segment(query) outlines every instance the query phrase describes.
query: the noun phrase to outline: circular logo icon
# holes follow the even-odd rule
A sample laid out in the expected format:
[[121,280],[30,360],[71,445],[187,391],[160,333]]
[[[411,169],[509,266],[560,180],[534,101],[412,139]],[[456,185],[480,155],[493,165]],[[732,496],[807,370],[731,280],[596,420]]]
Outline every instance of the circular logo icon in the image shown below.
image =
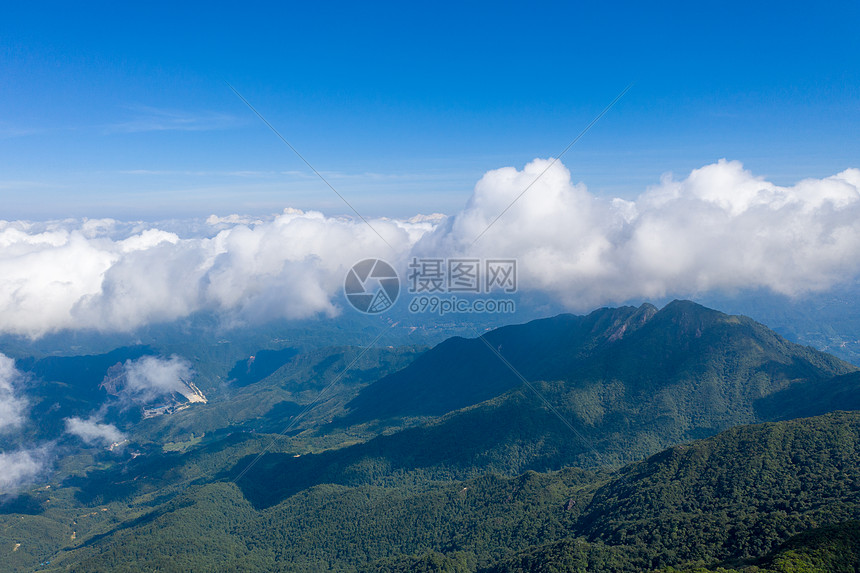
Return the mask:
[[380,259],[365,259],[355,264],[347,273],[344,284],[344,291],[347,299],[353,307],[363,313],[372,314],[378,314],[390,308],[398,298],[400,289],[400,280],[394,268],[386,262]]

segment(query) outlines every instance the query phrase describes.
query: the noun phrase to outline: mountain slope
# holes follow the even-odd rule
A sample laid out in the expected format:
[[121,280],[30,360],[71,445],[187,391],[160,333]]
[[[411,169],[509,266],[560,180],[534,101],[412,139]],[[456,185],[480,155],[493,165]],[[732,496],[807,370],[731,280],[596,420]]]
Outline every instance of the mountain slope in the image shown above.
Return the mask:
[[612,483],[599,490],[581,519],[580,526],[588,539],[609,544],[629,543],[632,539],[662,556],[657,564],[667,564],[668,559],[679,560],[745,558],[763,554],[791,536],[813,527],[860,517],[860,413],[837,412],[819,417],[730,429],[711,439],[674,447],[624,469]]
[[696,566],[685,567],[681,570],[672,567],[660,570],[661,573],[860,573],[860,522],[851,520],[843,523],[811,529],[791,538],[776,550],[761,559],[737,562],[729,562],[720,567],[716,571]]
[[810,380],[797,383],[757,401],[755,405],[758,416],[763,419],[774,420],[784,420],[803,417],[810,417],[838,410],[860,410],[860,372],[854,372],[824,380]]
[[154,354],[153,350],[145,345],[119,348],[105,354],[67,357],[53,356],[39,359],[31,358],[16,360],[16,367],[32,377],[27,386],[27,396],[31,402],[30,417],[40,422],[32,426],[26,437],[31,440],[54,438],[64,432],[64,419],[73,416],[87,417],[101,406],[106,396],[104,390],[100,386],[108,369],[116,364]]
[[[671,446],[718,433],[733,426],[847,405],[858,376],[853,367],[827,355],[789,343],[756,322],[677,300],[659,311],[650,306],[601,309],[584,318],[566,315],[486,333],[485,340],[527,375],[528,385],[513,375],[482,340],[453,339],[419,356],[416,349],[334,349],[291,356],[269,356],[262,370],[238,363],[247,379],[224,385],[210,404],[136,424],[129,452],[90,452],[70,461],[52,487],[33,489],[21,516],[12,503],[0,518],[0,531],[53,531],[44,546],[26,545],[14,558],[45,557],[65,546],[53,563],[75,565],[79,571],[154,569],[352,571],[358,568],[489,567],[525,556],[520,565],[634,570],[699,560],[705,563],[758,557],[806,528],[856,517],[857,413],[733,429],[712,439],[670,449],[621,471],[611,482],[606,473]],[[543,475],[521,472],[557,470],[567,465],[582,468]],[[295,416],[308,405],[316,405],[297,424]],[[518,479],[530,496],[516,498]],[[264,378],[257,379],[280,361],[286,361]],[[4,532],[10,547],[20,542]]]
[[772,554],[761,560],[761,565],[768,571],[779,573],[790,573],[800,571],[811,573],[857,573],[860,569],[860,521],[849,521],[843,523],[814,529],[800,534],[792,538]]
[[[860,412],[840,412],[814,418],[734,428],[709,439],[677,446],[622,469],[611,481],[598,490],[565,539],[530,549],[498,563],[488,571],[495,573],[561,571],[571,564],[581,565],[593,546],[623,549],[629,570],[651,569],[687,563],[749,562],[770,555],[763,563],[772,567],[791,545],[782,545],[797,534],[817,527],[833,525],[860,517]],[[808,571],[804,569],[773,569],[777,571]],[[586,567],[584,571],[603,571]]]

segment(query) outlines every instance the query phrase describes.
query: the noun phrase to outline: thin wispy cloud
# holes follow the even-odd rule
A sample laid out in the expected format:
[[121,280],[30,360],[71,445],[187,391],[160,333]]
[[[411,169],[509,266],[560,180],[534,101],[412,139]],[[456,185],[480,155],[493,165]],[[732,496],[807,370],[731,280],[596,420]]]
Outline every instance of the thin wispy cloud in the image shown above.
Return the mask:
[[155,176],[178,176],[201,177],[228,177],[251,178],[271,178],[280,175],[280,172],[272,171],[238,170],[230,171],[194,170],[162,170],[140,169],[129,169],[116,172],[122,175]]
[[[187,169],[183,170],[171,169],[142,169],[124,169],[112,172],[121,175],[147,177],[188,177],[211,178],[218,177],[248,179],[264,179],[268,180],[277,179],[287,181],[312,181],[318,177],[310,171],[292,170],[223,170]],[[334,181],[348,182],[352,184],[397,184],[446,180],[453,178],[450,174],[443,174],[420,172],[377,172],[319,171],[323,176]]]
[[[374,172],[368,171],[358,172],[336,171],[324,171],[319,172],[328,179],[346,181],[395,182],[421,182],[445,180],[445,181],[469,175],[466,173],[449,172],[443,173],[428,171],[400,172]],[[278,173],[286,176],[303,179],[313,179],[317,177],[311,171],[291,170],[285,170]]]
[[117,382],[119,395],[132,402],[143,403],[149,403],[162,396],[177,393],[185,395],[189,393],[190,389],[189,384],[195,375],[190,362],[183,358],[175,355],[168,358],[163,358],[148,356],[135,360],[126,361],[123,366],[123,370]]
[[44,133],[48,130],[42,128],[37,128],[13,126],[7,125],[0,123],[0,139],[8,139],[22,137]]
[[[48,466],[52,445],[46,443],[39,446],[0,450],[0,495],[13,493],[18,489],[33,482]],[[0,353],[0,436],[10,432],[15,433],[28,422],[28,401],[20,395],[16,386],[25,376],[16,368],[15,361]]]
[[29,189],[41,189],[55,187],[59,187],[62,185],[49,183],[43,181],[25,180],[0,180],[0,190],[9,189],[18,190],[26,188]]
[[206,111],[191,112],[183,110],[165,109],[149,106],[133,106],[128,108],[135,117],[109,125],[106,129],[106,133],[132,133],[162,131],[207,131],[225,129],[236,126],[241,122],[234,116],[218,112]]

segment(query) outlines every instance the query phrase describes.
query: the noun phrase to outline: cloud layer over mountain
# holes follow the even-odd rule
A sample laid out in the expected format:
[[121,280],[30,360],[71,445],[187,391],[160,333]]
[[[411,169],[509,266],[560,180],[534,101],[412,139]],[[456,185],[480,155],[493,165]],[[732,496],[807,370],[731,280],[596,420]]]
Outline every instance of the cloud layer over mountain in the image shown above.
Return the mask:
[[[184,237],[158,228],[140,228],[109,220],[37,224],[0,221],[0,330],[32,336],[63,329],[131,330],[145,324],[170,321],[198,311],[215,311],[224,317],[251,321],[275,318],[305,318],[317,313],[334,314],[337,309],[332,301],[348,268],[358,259],[376,255],[388,248],[365,223],[287,209],[284,213],[260,224],[230,224],[215,219],[210,226],[211,236]],[[373,224],[393,244],[409,246],[419,234],[431,228],[429,223],[408,224],[380,219]]]
[[18,396],[12,384],[22,375],[15,367],[15,361],[0,353],[0,433],[14,429],[22,425],[26,419],[25,413],[27,404],[26,400]]
[[[584,185],[572,185],[569,171],[559,164],[537,159],[520,172],[510,167],[488,172],[478,184],[466,208],[421,242],[415,250],[518,258],[522,287],[549,291],[575,311],[634,299],[692,295],[712,291],[762,287],[787,296],[824,289],[860,274],[860,169],[851,169],[821,180],[807,179],[791,187],[780,187],[746,171],[739,162],[721,161],[693,171],[686,179],[677,180],[668,175],[633,201],[601,199],[590,194]],[[475,238],[548,166],[544,176],[473,245]]]
[[[717,289],[762,288],[790,295],[829,287],[860,274],[860,169],[850,169],[826,179],[808,179],[784,188],[748,173],[739,162],[722,161],[695,170],[683,180],[668,176],[633,201],[603,199],[590,193],[583,184],[572,184],[569,171],[559,162],[535,160],[522,170],[504,168],[488,172],[477,185],[464,210],[446,219],[370,220],[390,248],[364,222],[291,209],[266,220],[214,216],[202,226],[124,224],[114,221],[0,222],[0,331],[35,336],[67,328],[127,331],[146,324],[177,319],[198,311],[216,312],[226,320],[249,321],[337,314],[342,306],[341,288],[346,270],[363,257],[382,257],[402,267],[410,256],[489,256],[519,259],[520,288],[550,292],[574,311],[641,298],[691,295]],[[546,173],[473,245],[474,240],[546,168]]]
[[31,481],[43,471],[47,463],[47,448],[29,450],[23,449],[10,452],[0,452],[0,495],[13,492],[22,485]]
[[178,356],[173,356],[168,359],[164,359],[152,356],[146,356],[136,360],[126,362],[124,366],[124,383],[121,390],[121,394],[132,400],[143,403],[147,403],[163,395],[174,393],[187,394],[188,390],[187,384],[193,378],[193,372],[190,362]]
[[[41,473],[46,466],[51,448],[49,444],[30,448],[0,449],[0,495],[12,492],[22,485],[28,483]],[[0,438],[5,434],[13,433],[27,422],[27,401],[20,396],[14,385],[22,379],[22,373],[16,369],[14,360],[0,353]],[[0,439],[0,446],[5,442]]]
[[101,423],[96,420],[92,419],[85,420],[78,417],[66,418],[66,431],[70,434],[79,437],[82,441],[88,445],[92,445],[96,444],[106,446],[121,442],[127,437],[117,427],[112,424]]

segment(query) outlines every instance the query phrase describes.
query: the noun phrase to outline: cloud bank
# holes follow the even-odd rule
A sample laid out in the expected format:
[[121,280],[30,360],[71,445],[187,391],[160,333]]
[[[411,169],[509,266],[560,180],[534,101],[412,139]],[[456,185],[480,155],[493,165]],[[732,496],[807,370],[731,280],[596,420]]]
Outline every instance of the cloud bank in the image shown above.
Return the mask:
[[416,252],[518,257],[521,286],[550,292],[572,309],[582,310],[633,299],[694,295],[710,291],[761,288],[788,295],[823,290],[860,274],[860,169],[850,169],[826,179],[808,179],[786,188],[754,176],[738,162],[723,160],[693,171],[688,177],[679,181],[668,175],[633,201],[600,199],[590,194],[584,185],[572,185],[569,171],[558,162],[475,244],[471,243],[550,163],[539,159],[519,171],[510,167],[489,172],[480,180],[466,208],[417,244]]
[[[714,290],[761,288],[788,295],[823,290],[860,274],[860,172],[852,168],[825,179],[807,179],[785,188],[749,173],[739,162],[723,161],[697,169],[681,180],[668,176],[633,200],[602,199],[573,181],[563,164],[537,159],[520,170],[511,167],[490,171],[479,181],[464,210],[448,218],[376,219],[369,221],[393,248],[388,248],[364,222],[289,209],[272,218],[216,217],[189,225],[186,233],[177,222],[150,226],[112,221],[0,222],[0,331],[35,337],[63,329],[129,331],[146,324],[171,321],[200,311],[211,312],[236,323],[336,315],[342,306],[341,289],[346,270],[362,258],[382,257],[402,268],[410,256],[484,256],[518,258],[520,287],[549,293],[573,310],[584,311],[599,305],[667,296],[690,296]],[[549,165],[549,169],[510,210],[473,245],[474,239]]]
[[[76,222],[66,221],[39,224],[0,221],[0,327],[1,331],[34,337],[64,329],[96,329],[110,331],[129,331],[146,324],[172,321],[198,311],[215,312],[227,320],[254,321],[282,318],[294,319],[338,312],[333,299],[348,268],[359,259],[377,255],[386,247],[366,224],[290,209],[261,224],[227,224],[221,219],[212,220],[216,232],[210,236],[181,238],[179,234],[156,228],[143,229],[109,220]],[[407,247],[433,225],[423,222],[414,224],[378,219],[372,223],[392,244]]]

